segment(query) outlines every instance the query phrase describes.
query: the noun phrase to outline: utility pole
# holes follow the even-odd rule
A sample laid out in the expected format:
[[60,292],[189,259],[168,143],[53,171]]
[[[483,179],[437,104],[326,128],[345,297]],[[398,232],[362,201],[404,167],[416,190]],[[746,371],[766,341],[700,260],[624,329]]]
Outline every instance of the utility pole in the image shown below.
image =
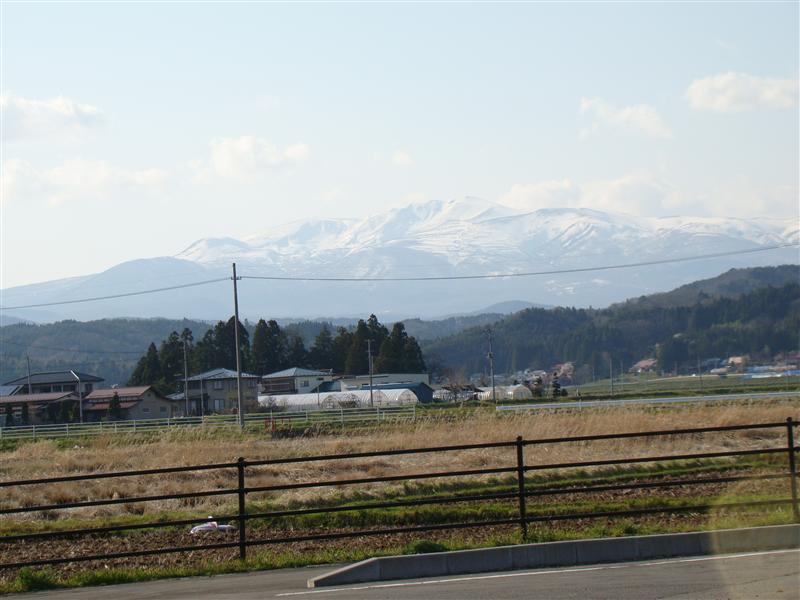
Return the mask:
[[234,315],[235,321],[234,325],[236,352],[237,386],[237,400],[238,420],[240,428],[244,428],[244,418],[242,398],[241,362],[238,325],[239,325],[238,295],[237,284],[238,278],[236,272],[236,265],[234,262],[232,265],[233,274],[234,310]]
[[492,392],[492,397],[493,403],[497,404],[495,381],[493,356],[492,341],[492,332],[490,327],[487,327],[489,350],[487,356],[489,360],[490,364],[490,373]]
[[79,419],[80,423],[83,423],[83,418],[82,397],[81,382],[79,376],[72,370],[69,372],[76,378],[77,382],[77,388],[79,407]]
[[373,359],[371,349],[372,338],[366,340],[368,346],[367,351],[368,355],[369,375],[370,408],[374,405],[373,402]]
[[697,356],[697,368],[700,384],[700,388],[701,394],[704,393],[703,379],[700,361],[699,354]]
[[27,366],[27,377],[28,395],[32,394],[31,375],[30,364],[30,360],[29,355],[26,354]]
[[609,356],[609,360],[610,380],[610,393],[612,398],[614,395],[614,391],[613,370],[613,361],[611,357],[612,356]]
[[185,416],[189,416],[189,403],[188,380],[188,368],[187,349],[187,345],[185,337],[183,340],[184,366],[184,385],[185,407]]
[[624,360],[620,359],[619,363],[619,367],[620,389],[620,393],[624,395],[624,372],[623,361]]

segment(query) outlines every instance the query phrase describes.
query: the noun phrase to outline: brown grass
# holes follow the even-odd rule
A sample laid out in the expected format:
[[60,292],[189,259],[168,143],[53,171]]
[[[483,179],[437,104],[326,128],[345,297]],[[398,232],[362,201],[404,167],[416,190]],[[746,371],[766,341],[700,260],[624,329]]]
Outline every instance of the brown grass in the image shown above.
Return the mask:
[[[333,435],[277,440],[256,434],[243,435],[204,431],[169,433],[153,440],[123,436],[100,438],[64,449],[52,440],[25,444],[12,451],[0,454],[0,481],[108,471],[129,470],[233,461],[240,455],[248,459],[259,459],[513,440],[518,435],[531,439],[679,428],[784,421],[787,417],[800,418],[800,400],[787,400],[760,404],[674,407],[665,409],[614,407],[577,411],[522,413],[497,415],[477,410],[454,418],[452,413],[407,424]],[[247,485],[258,486],[318,479],[342,479],[430,471],[514,465],[514,449],[501,449],[291,464],[249,469]],[[609,458],[764,447],[785,444],[785,429],[768,430],[535,446],[526,448],[527,465]],[[0,496],[0,508],[103,498],[114,498],[236,487],[235,469],[56,484],[5,488]],[[46,518],[92,518],[179,511],[217,513],[233,504],[234,496],[181,501],[173,500],[49,512]],[[341,491],[333,487],[280,492],[249,499],[266,499],[279,505],[341,496]],[[361,486],[362,493],[381,493],[401,488],[403,484]],[[27,519],[42,520],[42,513],[30,513]]]

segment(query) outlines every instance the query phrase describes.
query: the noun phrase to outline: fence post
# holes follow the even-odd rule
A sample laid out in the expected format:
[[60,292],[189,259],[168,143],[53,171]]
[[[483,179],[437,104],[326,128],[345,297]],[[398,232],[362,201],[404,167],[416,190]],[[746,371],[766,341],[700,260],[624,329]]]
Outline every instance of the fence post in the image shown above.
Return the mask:
[[794,445],[795,447],[794,434],[794,423],[790,416],[787,420],[787,440],[791,490],[793,514],[795,522],[800,522],[800,508],[798,504],[797,468],[796,463]]
[[517,436],[516,441],[517,471],[518,487],[519,518],[522,538],[523,543],[527,538],[528,534],[526,508],[525,483],[524,446],[522,436]]
[[246,492],[245,487],[245,460],[242,456],[237,459],[238,483],[238,514],[239,536],[239,557],[241,561],[246,559],[246,517],[245,496]]

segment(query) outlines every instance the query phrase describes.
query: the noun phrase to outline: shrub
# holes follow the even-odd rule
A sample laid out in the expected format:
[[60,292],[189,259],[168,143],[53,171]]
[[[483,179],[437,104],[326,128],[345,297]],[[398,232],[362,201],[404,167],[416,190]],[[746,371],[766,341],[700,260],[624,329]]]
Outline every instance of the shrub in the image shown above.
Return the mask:
[[25,591],[31,591],[53,589],[59,587],[54,573],[48,569],[35,569],[28,567],[24,567],[20,569],[17,578],[17,582],[20,588]]
[[419,540],[407,545],[403,553],[410,554],[415,554],[434,553],[447,551],[450,549],[444,544],[427,540]]

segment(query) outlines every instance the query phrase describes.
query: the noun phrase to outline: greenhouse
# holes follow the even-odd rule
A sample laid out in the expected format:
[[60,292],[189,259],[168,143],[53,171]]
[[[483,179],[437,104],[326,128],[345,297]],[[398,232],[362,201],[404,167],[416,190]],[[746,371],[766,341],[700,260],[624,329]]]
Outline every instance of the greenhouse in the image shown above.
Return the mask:
[[[271,409],[308,410],[325,410],[343,408],[362,408],[370,406],[370,390],[351,390],[350,391],[314,393],[308,394],[261,395],[258,399],[259,405],[263,408]],[[408,389],[387,389],[383,390],[372,390],[372,406],[381,407],[407,405],[419,403],[415,393]]]

